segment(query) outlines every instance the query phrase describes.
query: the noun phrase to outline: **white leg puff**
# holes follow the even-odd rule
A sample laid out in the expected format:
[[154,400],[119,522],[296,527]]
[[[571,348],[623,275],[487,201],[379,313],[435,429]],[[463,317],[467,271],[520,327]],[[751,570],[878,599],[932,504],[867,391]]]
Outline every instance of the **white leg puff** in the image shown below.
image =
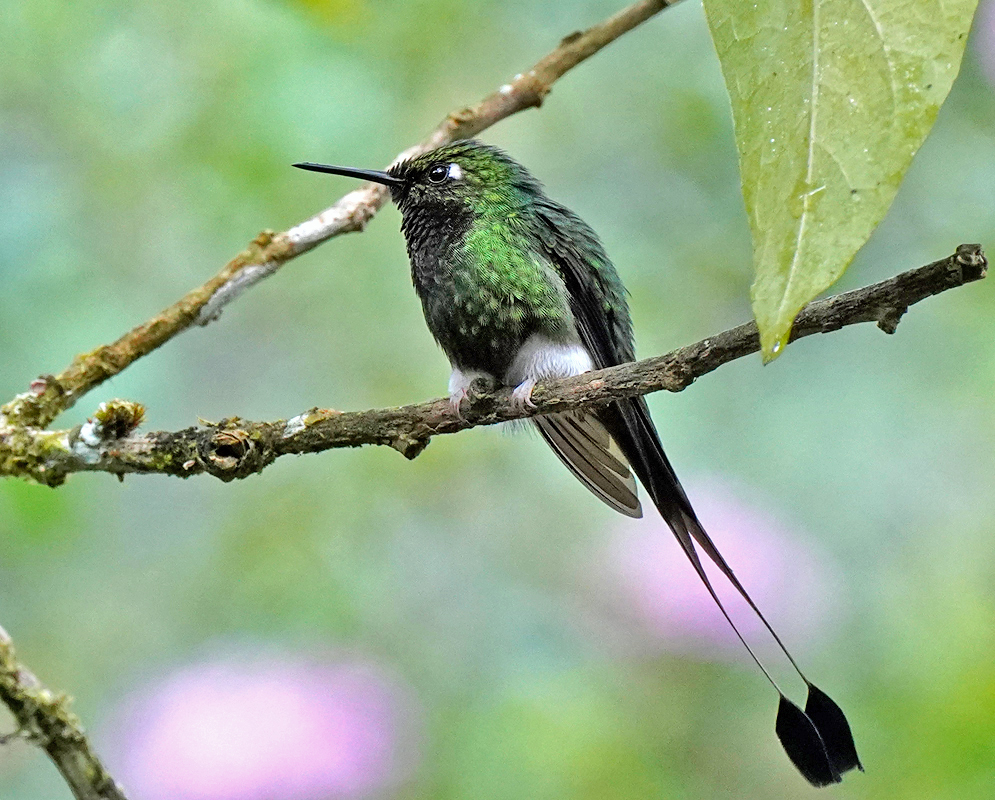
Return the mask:
[[535,407],[530,398],[537,381],[574,376],[593,369],[593,362],[589,353],[581,343],[558,343],[538,334],[532,336],[522,345],[505,375],[503,381],[506,385],[515,386],[513,394],[516,401],[524,406]]

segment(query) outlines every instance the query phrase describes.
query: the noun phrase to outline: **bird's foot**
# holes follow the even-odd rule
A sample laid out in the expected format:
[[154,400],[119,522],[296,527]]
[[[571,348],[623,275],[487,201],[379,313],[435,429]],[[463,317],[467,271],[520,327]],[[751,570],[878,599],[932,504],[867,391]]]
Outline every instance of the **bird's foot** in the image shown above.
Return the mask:
[[449,403],[452,410],[457,417],[462,419],[462,415],[460,410],[461,404],[469,395],[468,387],[463,387],[455,390],[449,396]]
[[527,379],[514,388],[512,394],[513,402],[516,407],[520,409],[531,408],[536,408],[536,404],[532,402],[531,397],[534,388],[536,384],[536,380],[532,379]]

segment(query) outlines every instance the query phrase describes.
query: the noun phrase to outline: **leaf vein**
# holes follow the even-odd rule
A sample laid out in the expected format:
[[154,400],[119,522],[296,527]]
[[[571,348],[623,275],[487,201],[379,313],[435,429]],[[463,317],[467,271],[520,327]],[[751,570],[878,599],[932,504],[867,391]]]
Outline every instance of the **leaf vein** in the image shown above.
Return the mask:
[[812,11],[812,70],[810,114],[805,185],[806,189],[802,201],[802,210],[799,222],[794,252],[788,272],[788,278],[781,296],[776,318],[780,319],[784,316],[786,303],[791,295],[792,285],[797,275],[804,235],[810,210],[811,196],[808,189],[811,185],[814,173],[814,154],[816,135],[817,111],[819,99],[819,56],[820,38],[819,34],[820,14],[820,0],[813,0]]
[[870,0],[861,0],[861,5],[865,10],[873,25],[880,41],[888,72],[891,104],[893,118],[897,113],[898,91],[895,64],[891,56],[891,49],[888,44],[882,27],[871,5]]

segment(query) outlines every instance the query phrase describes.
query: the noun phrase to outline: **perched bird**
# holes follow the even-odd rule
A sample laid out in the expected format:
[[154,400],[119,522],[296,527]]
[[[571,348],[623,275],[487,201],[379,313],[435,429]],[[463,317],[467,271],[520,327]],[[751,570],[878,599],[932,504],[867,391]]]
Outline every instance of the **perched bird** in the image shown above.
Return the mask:
[[[413,279],[430,330],[452,364],[449,395],[457,409],[475,378],[483,377],[512,388],[516,401],[528,406],[536,382],[570,376],[634,360],[633,334],[624,286],[595,232],[572,211],[548,198],[539,182],[522,166],[499,149],[474,141],[462,141],[420,155],[381,171],[302,163],[293,166],[313,171],[360,178],[386,185],[400,210]],[[775,730],[791,761],[811,784],[821,786],[840,782],[843,773],[861,766],[846,718],[838,706],[803,674],[700,523],[662,447],[643,397],[616,401],[596,411],[559,413],[532,418],[543,438],[574,475],[603,502],[627,516],[638,517],[642,514],[633,471],[676,537],[698,575],[745,648],[781,697]],[[715,592],[700,562],[696,544],[715,564],[756,613],[809,689],[804,711],[787,699],[735,626]]]

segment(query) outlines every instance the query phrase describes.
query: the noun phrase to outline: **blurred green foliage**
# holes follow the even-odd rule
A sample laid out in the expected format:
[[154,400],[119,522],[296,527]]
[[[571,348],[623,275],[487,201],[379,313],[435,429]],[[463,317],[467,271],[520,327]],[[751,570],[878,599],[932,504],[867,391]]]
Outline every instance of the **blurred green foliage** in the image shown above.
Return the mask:
[[[586,494],[535,438],[478,430],[437,440],[412,464],[385,449],[339,451],[280,462],[243,483],[81,475],[58,490],[0,482],[0,618],[25,660],[48,685],[69,691],[101,750],[123,697],[210,649],[248,642],[291,650],[345,649],[380,662],[406,682],[422,707],[420,755],[398,798],[799,798],[811,792],[777,747],[770,691],[740,655],[722,661],[662,646],[644,626],[611,610],[607,542],[629,526]],[[351,181],[319,180],[288,167],[300,159],[381,167],[454,108],[474,102],[543,55],[565,34],[617,10],[606,2],[212,0],[202,3],[0,3],[0,398],[11,398],[40,373],[57,372],[78,352],[112,340],[210,276],[262,228],[288,228],[354,187]],[[689,486],[715,476],[746,486],[758,510],[792,520],[799,540],[817,545],[841,580],[832,628],[793,645],[809,672],[848,710],[868,772],[848,779],[836,797],[989,799],[995,790],[995,585],[993,472],[995,325],[989,286],[980,283],[913,308],[891,339],[869,325],[799,342],[767,369],[756,356],[727,366],[678,395],[649,398],[671,458]],[[513,153],[600,233],[629,287],[641,356],[658,353],[748,319],[751,246],[738,181],[727,97],[700,7],[686,2],[644,25],[562,79],[543,106],[502,123],[483,137]],[[85,398],[59,425],[77,424],[104,399],[123,397],[147,404],[147,429],[176,428],[220,417],[287,418],[315,405],[348,409],[416,402],[444,393],[449,368],[426,331],[411,289],[396,210],[387,208],[362,236],[343,237],[294,262],[227,310],[218,324],[186,333]],[[995,242],[995,100],[976,56],[994,40],[980,28],[964,70],[889,214],[842,282],[847,289],[947,255],[962,241]],[[35,747],[17,744],[0,749],[1,800],[69,797],[53,768]]]

